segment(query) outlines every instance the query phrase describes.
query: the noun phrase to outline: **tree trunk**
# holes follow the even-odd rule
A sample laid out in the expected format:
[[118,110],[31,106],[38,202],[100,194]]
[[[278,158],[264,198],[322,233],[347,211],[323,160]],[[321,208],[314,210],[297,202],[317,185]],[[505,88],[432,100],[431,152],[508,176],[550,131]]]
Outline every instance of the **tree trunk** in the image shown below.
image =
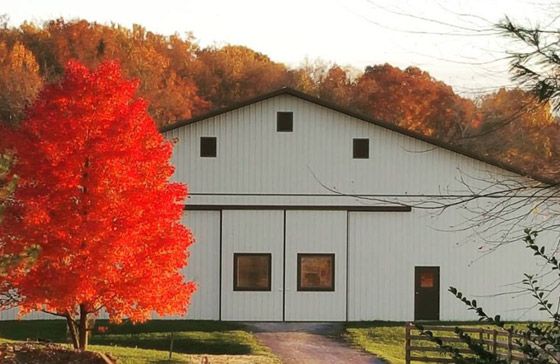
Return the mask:
[[80,310],[79,333],[79,350],[83,351],[87,350],[89,334],[88,313],[84,304],[80,304]]
[[74,318],[69,312],[65,315],[67,323],[69,332],[72,342],[74,349],[77,350],[83,351],[87,350],[89,338],[89,332],[91,327],[93,327],[93,323],[94,321],[89,318],[89,314],[84,303],[79,306],[79,318]]
[[78,331],[75,322],[69,313],[68,313],[66,317],[67,324],[70,335],[74,349],[79,349]]

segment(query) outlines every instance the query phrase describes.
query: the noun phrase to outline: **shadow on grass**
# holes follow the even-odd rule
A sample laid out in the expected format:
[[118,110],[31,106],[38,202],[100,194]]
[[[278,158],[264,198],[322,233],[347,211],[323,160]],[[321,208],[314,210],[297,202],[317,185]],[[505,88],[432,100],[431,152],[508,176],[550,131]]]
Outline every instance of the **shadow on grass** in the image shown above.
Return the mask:
[[[254,353],[254,348],[250,343],[246,343],[251,339],[247,333],[239,331],[226,331],[222,332],[174,332],[173,351],[178,353],[191,354],[224,354],[241,355]],[[92,344],[125,347],[161,350],[169,350],[171,338],[170,333],[153,333],[133,334],[119,334],[97,335],[92,338]]]
[[[111,324],[106,320],[96,320],[90,344],[161,350],[169,350],[172,331],[174,336],[173,351],[178,353],[193,354],[228,354],[235,355],[254,354],[259,350],[259,346],[252,335],[242,330],[242,326],[235,323],[208,321],[162,320],[155,320],[142,324],[134,325],[128,322],[118,325]],[[68,342],[66,331],[66,323],[62,320],[36,320],[32,321],[6,321],[0,322],[0,338],[15,340],[43,340],[61,343]],[[107,331],[103,333],[98,332],[98,327],[105,327]]]
[[0,337],[5,339],[16,340],[43,340],[57,342],[66,342],[66,322],[62,320],[30,320],[28,321],[21,320],[17,321],[0,321]]

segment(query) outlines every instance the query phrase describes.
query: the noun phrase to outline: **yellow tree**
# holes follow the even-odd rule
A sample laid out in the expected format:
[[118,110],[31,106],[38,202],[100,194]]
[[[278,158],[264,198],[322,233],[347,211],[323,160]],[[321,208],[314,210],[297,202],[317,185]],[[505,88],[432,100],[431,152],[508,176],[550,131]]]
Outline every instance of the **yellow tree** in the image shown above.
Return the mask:
[[119,59],[126,77],[140,79],[139,96],[151,100],[149,111],[160,126],[179,119],[187,118],[208,108],[208,103],[199,96],[198,90],[192,78],[192,72],[186,71],[194,58],[194,47],[191,38],[182,39],[177,36],[168,37],[146,31],[143,27],[135,25],[130,29],[116,25],[106,26],[82,20],[68,21],[57,19],[40,26],[30,23],[25,23],[18,28],[0,29],[0,40],[10,44],[17,42],[25,45],[35,56],[40,67],[41,74],[46,82],[55,82],[62,76],[65,63],[72,59],[78,60],[89,68],[94,68],[103,61]]
[[8,174],[9,170],[10,160],[6,155],[0,153],[0,220],[4,206],[5,201],[6,202],[14,186],[14,182],[8,179]]
[[546,172],[548,164],[555,159],[555,141],[558,137],[558,131],[552,111],[552,105],[548,102],[540,102],[533,93],[519,89],[506,90],[502,89],[494,93],[483,97],[480,101],[479,111],[480,117],[480,124],[471,131],[471,137],[467,140],[466,145],[480,153],[498,158],[507,163],[518,165],[528,171]]
[[8,123],[16,123],[22,119],[26,109],[35,99],[42,86],[42,79],[39,72],[39,68],[33,54],[22,44],[18,42],[11,46],[4,42],[0,42],[0,121]]
[[[174,122],[178,119],[186,119],[208,108],[208,103],[198,95],[198,89],[188,75],[180,76],[173,66],[177,66],[181,55],[186,58],[191,56],[184,44],[179,45],[176,37],[170,39],[147,31],[142,27],[135,24],[129,35],[126,44],[121,45],[121,51],[126,50],[120,57],[125,74],[131,78],[136,78],[141,81],[139,93],[142,97],[151,100],[149,110],[151,115],[157,120],[159,125],[163,125]],[[180,45],[184,48],[177,50]]]
[[319,82],[319,97],[331,101],[340,105],[348,106],[351,102],[353,85],[347,72],[338,65],[333,65],[326,73]]
[[316,95],[318,86],[316,81],[312,77],[310,73],[304,68],[296,68],[298,69],[288,70],[288,85],[307,94]]
[[273,62],[267,56],[242,46],[226,46],[222,48],[210,48],[199,51],[198,56],[199,62],[195,71],[195,79],[201,93],[216,107],[230,105],[234,103],[280,87],[286,85],[290,79],[286,67],[282,64]]

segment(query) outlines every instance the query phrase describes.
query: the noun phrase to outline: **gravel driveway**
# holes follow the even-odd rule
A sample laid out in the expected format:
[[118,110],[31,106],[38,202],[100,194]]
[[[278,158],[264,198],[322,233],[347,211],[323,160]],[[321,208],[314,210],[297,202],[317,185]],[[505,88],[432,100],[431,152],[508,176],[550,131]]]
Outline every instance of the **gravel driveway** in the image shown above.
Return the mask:
[[283,363],[287,364],[342,363],[351,363],[362,364],[385,363],[374,356],[352,347],[345,343],[339,336],[343,328],[342,324],[336,323],[251,323],[246,325],[263,344],[269,347],[272,352],[280,358]]

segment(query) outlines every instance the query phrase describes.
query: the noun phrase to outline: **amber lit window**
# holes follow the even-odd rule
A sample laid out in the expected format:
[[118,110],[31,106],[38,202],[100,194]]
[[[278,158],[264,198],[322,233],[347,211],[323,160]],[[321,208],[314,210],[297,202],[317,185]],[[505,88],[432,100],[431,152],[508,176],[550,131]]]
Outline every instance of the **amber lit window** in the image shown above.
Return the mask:
[[420,287],[423,288],[433,288],[435,283],[434,280],[434,276],[433,272],[429,271],[425,271],[427,272],[421,272],[420,275]]
[[334,291],[334,254],[298,254],[298,291]]
[[271,291],[271,254],[251,253],[234,253],[234,290],[239,291]]

